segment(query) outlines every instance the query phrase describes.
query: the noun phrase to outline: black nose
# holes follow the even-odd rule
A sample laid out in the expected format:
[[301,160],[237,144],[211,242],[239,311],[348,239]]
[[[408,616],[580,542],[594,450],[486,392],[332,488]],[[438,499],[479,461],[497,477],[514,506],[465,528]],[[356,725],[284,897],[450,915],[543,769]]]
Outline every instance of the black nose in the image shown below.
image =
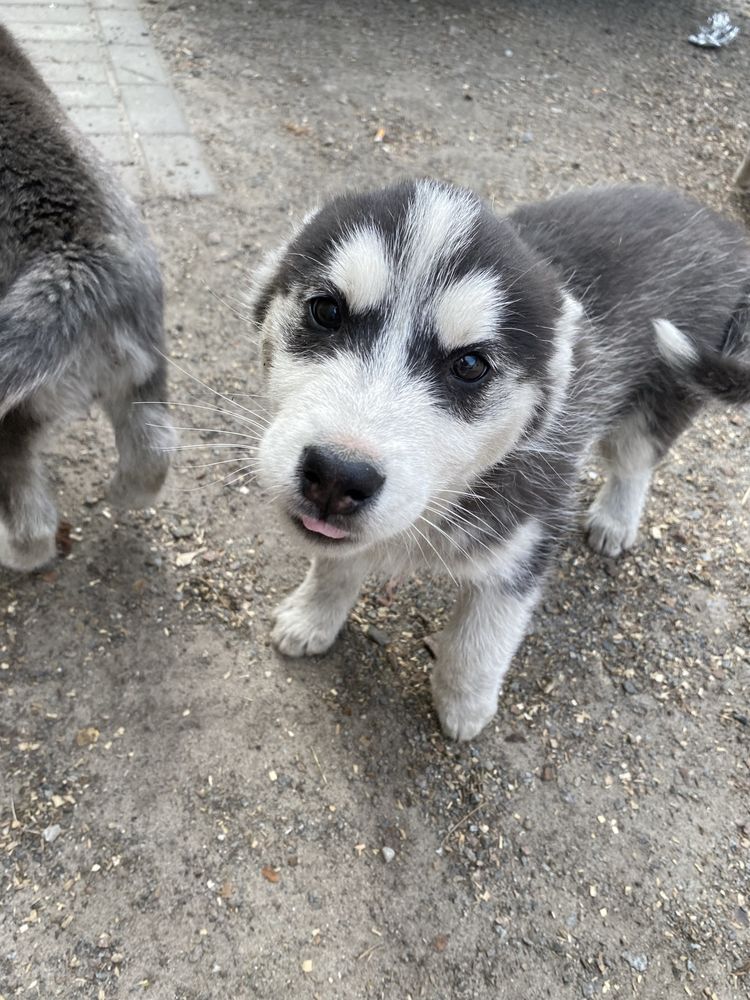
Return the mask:
[[312,445],[303,451],[300,473],[302,494],[318,508],[322,519],[331,514],[348,514],[353,512],[377,493],[385,481],[385,477],[373,466],[366,462],[347,459],[334,451]]

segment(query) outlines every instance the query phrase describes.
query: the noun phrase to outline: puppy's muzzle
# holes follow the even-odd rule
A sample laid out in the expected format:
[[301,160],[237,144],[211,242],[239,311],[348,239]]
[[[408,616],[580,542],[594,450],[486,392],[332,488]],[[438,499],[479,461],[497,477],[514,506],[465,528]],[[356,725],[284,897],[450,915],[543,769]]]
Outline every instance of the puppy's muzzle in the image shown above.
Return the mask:
[[347,458],[332,450],[310,445],[303,450],[300,471],[300,489],[302,494],[315,508],[320,518],[324,520],[331,515],[347,515],[352,514],[374,498],[382,488],[386,478],[374,466],[366,462]]

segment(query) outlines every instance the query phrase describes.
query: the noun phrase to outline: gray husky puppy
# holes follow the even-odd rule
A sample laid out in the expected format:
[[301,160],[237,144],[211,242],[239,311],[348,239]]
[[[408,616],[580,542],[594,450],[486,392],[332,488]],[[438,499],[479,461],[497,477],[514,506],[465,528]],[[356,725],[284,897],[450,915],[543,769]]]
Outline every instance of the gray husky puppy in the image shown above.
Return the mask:
[[0,25],[0,563],[17,570],[30,570],[45,564],[55,554],[56,509],[46,483],[38,452],[45,431],[54,421],[84,412],[94,400],[102,404],[114,427],[120,460],[112,485],[112,500],[125,507],[149,505],[159,490],[167,472],[174,434],[165,411],[161,277],[155,252],[135,208],[93,150],[67,120],[55,98],[8,32]]
[[370,571],[401,572],[424,562],[460,583],[457,609],[444,634],[432,680],[436,708],[446,735],[463,740],[475,737],[494,715],[502,679],[527,627],[560,540],[576,517],[576,483],[592,445],[601,445],[607,478],[587,517],[588,539],[595,550],[613,557],[634,544],[653,469],[707,399],[749,403],[750,248],[740,228],[678,194],[643,186],[603,187],[579,191],[499,217],[474,194],[424,179],[370,193],[343,195],[314,214],[259,270],[253,298],[254,320],[261,333],[272,416],[258,449],[261,480],[275,496],[287,522],[313,556],[306,580],[278,609],[272,640],[288,656],[321,653],[332,644]]

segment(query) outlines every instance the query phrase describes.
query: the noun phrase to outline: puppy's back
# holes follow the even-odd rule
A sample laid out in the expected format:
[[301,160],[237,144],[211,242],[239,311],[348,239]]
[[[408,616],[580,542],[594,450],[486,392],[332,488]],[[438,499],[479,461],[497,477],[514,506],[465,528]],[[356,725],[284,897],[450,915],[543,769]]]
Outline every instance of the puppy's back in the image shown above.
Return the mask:
[[74,351],[98,346],[96,340],[117,325],[127,328],[135,343],[147,348],[161,339],[162,290],[156,255],[134,206],[111,176],[96,152],[68,121],[57,100],[6,29],[0,26],[0,416],[49,378],[58,376]]
[[682,330],[707,347],[718,348],[725,325],[745,293],[750,277],[750,245],[741,227],[678,192],[645,185],[602,186],[574,191],[542,203],[523,206],[509,216],[524,240],[559,270],[571,291],[584,302],[592,318],[607,316],[607,327],[621,348],[630,340],[643,358],[644,343],[653,343],[651,322],[666,315]]

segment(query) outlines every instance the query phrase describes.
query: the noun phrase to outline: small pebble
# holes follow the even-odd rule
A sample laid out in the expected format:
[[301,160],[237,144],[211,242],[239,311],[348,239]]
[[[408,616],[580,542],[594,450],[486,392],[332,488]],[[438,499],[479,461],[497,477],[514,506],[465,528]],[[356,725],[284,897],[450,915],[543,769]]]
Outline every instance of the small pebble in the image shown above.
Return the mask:
[[377,644],[384,647],[391,643],[391,637],[385,632],[379,628],[369,623],[364,633]]
[[43,830],[43,839],[48,843],[53,843],[59,836],[61,832],[61,827],[57,824],[49,826]]
[[170,529],[172,536],[176,539],[191,538],[195,531],[194,527],[190,525],[173,525]]
[[630,966],[635,971],[641,973],[646,972],[648,965],[648,957],[644,954],[635,954],[628,951],[623,951],[621,956]]
[[395,857],[395,850],[389,846],[385,846],[381,848],[381,852],[385,862],[388,863],[392,861]]

